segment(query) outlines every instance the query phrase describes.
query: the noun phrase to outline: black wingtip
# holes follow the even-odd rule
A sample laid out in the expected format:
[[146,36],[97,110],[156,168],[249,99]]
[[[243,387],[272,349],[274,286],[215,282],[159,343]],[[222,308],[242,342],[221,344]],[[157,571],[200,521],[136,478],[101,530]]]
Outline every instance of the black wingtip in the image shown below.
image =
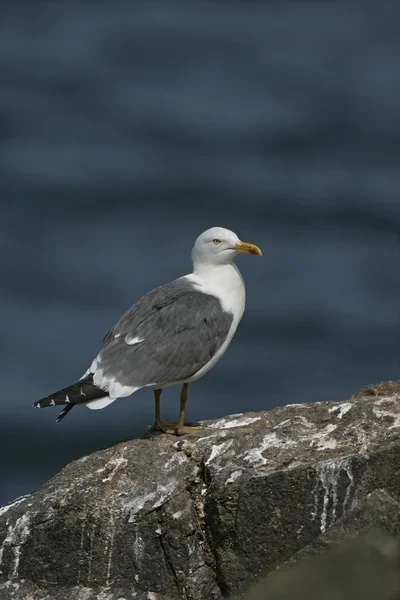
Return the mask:
[[69,404],[64,407],[64,408],[60,413],[57,418],[56,421],[58,423],[63,419],[74,406],[74,404]]

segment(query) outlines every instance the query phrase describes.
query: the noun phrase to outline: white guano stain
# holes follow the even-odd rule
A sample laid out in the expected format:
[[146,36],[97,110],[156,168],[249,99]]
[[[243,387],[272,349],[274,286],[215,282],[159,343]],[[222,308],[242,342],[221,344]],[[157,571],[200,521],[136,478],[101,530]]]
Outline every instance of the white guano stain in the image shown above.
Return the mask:
[[205,465],[209,465],[215,458],[219,456],[223,453],[232,445],[233,441],[234,440],[229,440],[217,445],[213,445],[212,448],[211,453],[209,457],[205,463]]
[[90,587],[90,583],[92,568],[93,559],[94,541],[96,524],[95,522],[92,526],[89,537],[90,543],[88,558],[88,569],[87,582],[87,586]]
[[[81,587],[79,591],[80,600],[89,600],[92,596],[92,590],[84,587]],[[99,591],[99,596],[98,594],[97,600],[108,600],[103,598],[105,597],[101,597],[102,592]],[[33,597],[29,596],[27,600],[34,600]],[[42,599],[45,600],[49,600],[49,595]]]
[[[314,509],[311,514],[313,519],[317,519],[319,510],[319,493],[322,487],[323,493],[323,497],[322,508],[320,516],[320,530],[322,534],[336,521],[336,517],[338,505],[338,487],[341,474],[344,471],[349,481],[342,504],[342,514],[344,513],[348,504],[352,490],[354,486],[354,477],[352,471],[351,459],[347,457],[337,461],[333,460],[326,461],[318,465],[316,471],[316,484],[313,492],[314,502]],[[328,512],[331,501],[331,512],[329,517]]]
[[[133,544],[133,548],[134,562],[139,572],[144,556],[144,552],[145,546],[144,541],[136,528],[135,534],[135,538]],[[139,582],[139,574],[138,571],[135,575],[135,580]]]
[[261,420],[261,417],[249,417],[241,419],[234,419],[230,420],[226,419],[222,419],[216,422],[209,425],[209,428],[214,429],[227,429],[246,426],[259,420]]
[[395,396],[383,396],[378,398],[374,403],[376,405],[380,405],[388,402],[392,404],[394,404],[397,400],[400,395],[396,394]]
[[336,448],[337,446],[337,441],[333,438],[328,438],[317,443],[316,449],[321,450],[332,450]]
[[[383,397],[376,401],[373,410],[373,415],[379,419],[384,418],[389,418],[393,419],[393,423],[387,429],[394,429],[400,428],[400,412],[396,411],[397,405],[398,407],[398,402],[394,402],[393,398],[387,397]],[[381,407],[381,406],[389,403],[389,406]],[[389,410],[393,408],[395,410]]]
[[107,561],[106,584],[108,587],[111,583],[111,573],[113,564],[114,548],[115,544],[116,524],[115,520],[116,500],[116,495],[113,493],[112,498],[111,506],[109,508],[109,524],[107,534],[105,552],[106,557]]
[[110,524],[111,536],[107,550],[107,562],[106,585],[110,585],[110,579],[112,567],[113,554],[114,550],[115,538],[115,520],[114,516],[113,511],[111,511]]
[[232,472],[229,478],[226,480],[225,485],[228,484],[234,483],[241,475],[242,474],[242,470],[237,470],[233,472]]
[[340,404],[329,409],[328,413],[333,413],[337,411],[338,411],[338,413],[337,418],[342,419],[345,414],[350,411],[353,406],[353,404],[349,402],[345,402]]
[[[128,463],[127,459],[122,457],[117,457],[110,460],[105,467],[105,469],[110,466],[114,467],[109,475],[109,476],[103,479],[102,478],[102,483],[111,482],[114,477],[119,470]],[[102,470],[100,469],[97,471],[99,472]]]
[[0,517],[5,514],[8,510],[17,506],[23,502],[28,498],[31,496],[29,495],[25,495],[27,496],[23,496],[16,499],[10,503],[0,508]]
[[[164,470],[174,470],[177,466],[187,462],[187,458],[185,454],[181,452],[179,452],[175,454],[164,464]],[[175,443],[174,446],[175,448]]]
[[173,481],[165,485],[158,484],[156,490],[147,493],[140,496],[136,496],[126,502],[124,508],[129,514],[129,523],[135,522],[137,513],[143,509],[148,504],[150,504],[150,509],[153,510],[159,507],[167,501],[172,495],[176,487],[175,483]]
[[274,430],[283,428],[287,425],[291,424],[292,422],[292,418],[289,418],[282,421],[273,427]]
[[[81,558],[83,555],[84,537],[86,525],[87,517],[87,513],[85,513],[82,521],[82,525],[80,541],[80,554]],[[82,558],[79,561],[78,573],[77,584],[79,585],[81,582],[81,572],[83,560]]]
[[313,434],[310,441],[310,447],[316,447],[316,449],[320,450],[335,449],[337,446],[337,440],[329,435],[337,429],[337,425],[330,423],[325,428],[318,432]]
[[274,430],[278,430],[286,427],[293,424],[294,421],[297,428],[300,421],[300,425],[308,429],[312,429],[316,426],[303,416],[301,415],[296,415],[294,416],[289,418],[282,421],[273,427]]
[[[104,590],[104,588],[97,591],[96,596],[96,600],[112,600],[115,598],[114,594],[110,589],[106,587]],[[92,594],[92,590],[90,590],[90,595],[87,600],[89,600],[89,598],[93,598]],[[126,597],[122,598],[118,598],[118,600],[126,600]],[[81,594],[81,590],[79,590],[79,595]],[[47,596],[46,598],[43,600],[47,600]]]
[[[205,436],[199,438],[196,442],[197,446],[203,445],[207,446],[210,439],[211,440],[215,440],[219,441],[222,438],[226,438],[229,433],[225,430],[219,430],[210,435]],[[191,447],[191,444],[183,440],[173,444],[173,448],[177,450],[184,450],[188,447]]]
[[[254,467],[262,466],[268,464],[268,459],[262,455],[268,449],[273,448],[279,450],[286,450],[297,446],[302,443],[307,443],[309,447],[318,450],[331,450],[336,448],[338,444],[337,440],[330,435],[336,430],[337,425],[331,423],[327,425],[320,431],[315,430],[315,425],[303,417],[296,416],[292,419],[287,419],[274,426],[274,430],[264,435],[262,442],[258,447],[247,450],[242,456],[244,461],[248,462]],[[291,439],[287,436],[280,434],[279,429],[290,425],[294,419],[299,420],[301,425],[304,429],[296,439]]]
[[252,466],[260,466],[264,465],[269,461],[263,455],[264,451],[270,448],[289,448],[297,445],[297,442],[292,440],[279,438],[275,432],[272,432],[265,435],[262,442],[260,446],[252,449],[246,452],[243,456],[243,460],[252,464]]
[[21,546],[26,543],[27,540],[30,533],[30,513],[28,512],[16,520],[15,524],[8,527],[7,535],[3,542],[2,546],[0,548],[0,572],[5,549],[10,548],[13,555],[13,558],[11,562],[11,567],[8,575],[9,579],[14,579],[18,577],[18,572],[21,554]]

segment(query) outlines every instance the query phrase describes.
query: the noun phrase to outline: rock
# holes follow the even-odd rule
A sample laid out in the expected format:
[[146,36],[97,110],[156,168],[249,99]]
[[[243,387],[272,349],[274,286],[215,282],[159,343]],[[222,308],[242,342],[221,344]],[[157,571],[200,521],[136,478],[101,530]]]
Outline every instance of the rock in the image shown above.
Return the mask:
[[329,589],[329,600],[353,600],[358,597],[367,600],[392,600],[400,598],[400,503],[383,490],[375,490],[358,501],[323,534],[316,538],[312,543],[301,550],[282,567],[269,574],[246,595],[245,600],[293,600],[319,600],[325,596]]
[[385,535],[377,533],[372,536],[361,536],[338,543],[328,551],[291,569],[282,569],[268,576],[262,581],[246,596],[244,600],[320,600],[325,597],[331,600],[398,600],[400,596],[400,549],[397,541]]
[[216,599],[242,593],[262,575],[288,563],[299,563],[331,546],[336,541],[328,537],[365,529],[373,514],[379,515],[381,529],[398,537],[398,510],[393,505],[400,496],[400,382],[389,382],[356,394],[348,401],[290,405],[267,412],[236,415],[205,423],[203,432],[177,438],[151,431],[142,439],[125,442],[74,461],[36,492],[0,509],[0,600],[134,600]]
[[363,534],[363,540],[368,542],[377,540],[379,546],[382,539],[400,539],[400,503],[384,490],[375,490],[354,503],[350,510],[346,512],[323,534],[318,537],[309,545],[302,549],[287,562],[286,566],[300,563],[309,558],[317,555],[345,539],[350,539],[357,535]]

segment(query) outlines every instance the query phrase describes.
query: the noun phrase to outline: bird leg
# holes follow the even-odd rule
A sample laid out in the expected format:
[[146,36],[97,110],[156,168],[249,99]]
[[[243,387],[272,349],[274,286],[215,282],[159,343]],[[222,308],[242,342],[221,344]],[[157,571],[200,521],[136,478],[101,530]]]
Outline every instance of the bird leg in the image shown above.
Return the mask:
[[160,401],[162,389],[154,389],[155,407],[155,420],[157,428],[166,434],[179,435],[183,435],[187,433],[190,433],[201,430],[201,427],[184,427],[184,420],[185,408],[188,397],[188,383],[183,384],[180,396],[180,414],[178,422],[176,423],[161,420],[160,411]]
[[182,435],[199,431],[203,428],[199,427],[191,426],[184,426],[185,407],[188,399],[188,383],[184,383],[181,390],[180,399],[180,414],[179,419],[175,427],[175,435]]
[[156,427],[164,433],[169,434],[176,435],[175,431],[176,423],[168,421],[162,421],[160,414],[160,401],[162,390],[161,388],[157,389],[154,389],[155,407],[155,421]]

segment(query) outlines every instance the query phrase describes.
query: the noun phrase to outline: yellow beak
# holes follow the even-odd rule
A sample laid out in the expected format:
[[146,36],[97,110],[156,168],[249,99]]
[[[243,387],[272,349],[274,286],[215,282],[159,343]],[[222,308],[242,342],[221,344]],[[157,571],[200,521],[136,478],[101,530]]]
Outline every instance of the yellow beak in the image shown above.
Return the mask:
[[257,255],[262,256],[262,252],[260,248],[254,244],[243,242],[241,240],[240,244],[232,248],[237,252],[240,253],[247,253],[253,255]]

